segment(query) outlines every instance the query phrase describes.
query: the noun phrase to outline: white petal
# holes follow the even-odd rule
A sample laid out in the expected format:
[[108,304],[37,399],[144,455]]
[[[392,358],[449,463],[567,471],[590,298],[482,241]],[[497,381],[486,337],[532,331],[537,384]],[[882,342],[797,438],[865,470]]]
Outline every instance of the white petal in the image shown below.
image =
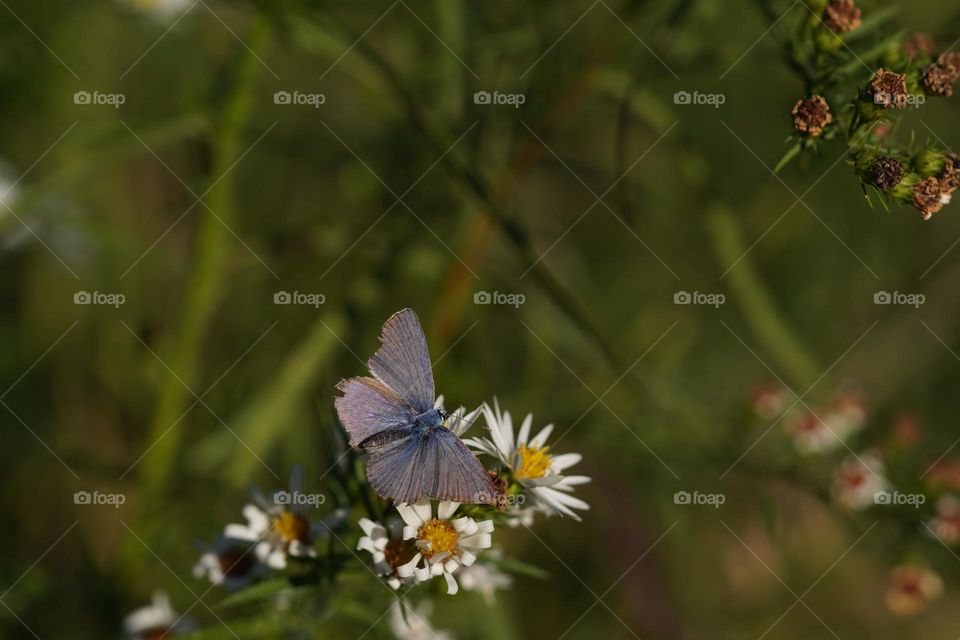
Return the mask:
[[416,510],[410,506],[401,504],[396,506],[397,510],[404,522],[408,525],[419,528],[424,522],[419,516]]
[[448,588],[447,591],[448,595],[455,595],[458,591],[458,585],[451,573],[445,573],[444,576],[446,580]]
[[546,442],[554,427],[551,423],[542,429],[530,442],[529,446],[537,448],[542,448]]
[[405,578],[413,576],[418,563],[421,561],[422,557],[421,553],[417,553],[408,563],[401,565],[397,568],[397,573],[400,577]]
[[412,505],[412,508],[420,519],[421,524],[426,522],[432,519],[432,509],[430,499],[426,499]]
[[567,468],[576,464],[582,460],[582,454],[570,453],[552,457],[551,462],[551,469],[552,469],[558,472],[562,471]]
[[439,504],[437,511],[437,518],[443,520],[447,520],[450,518],[460,505],[460,502],[444,501]]
[[521,425],[517,443],[521,445],[526,445],[528,441],[530,432],[532,426],[533,414],[527,414]]

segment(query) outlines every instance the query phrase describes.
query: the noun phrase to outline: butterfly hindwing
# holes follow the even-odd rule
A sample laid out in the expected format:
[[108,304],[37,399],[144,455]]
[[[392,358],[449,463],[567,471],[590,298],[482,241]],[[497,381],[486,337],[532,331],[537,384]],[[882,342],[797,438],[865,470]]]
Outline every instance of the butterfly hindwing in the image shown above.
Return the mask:
[[410,406],[395,393],[378,380],[367,377],[355,377],[340,382],[337,387],[344,395],[335,398],[335,404],[338,414],[348,433],[350,446],[358,446],[365,440],[385,430],[409,425],[416,416]]
[[434,383],[431,363],[425,337],[416,313],[410,309],[404,309],[394,314],[384,323],[380,338],[383,344],[367,363],[374,376],[392,390],[412,407],[418,413],[426,412],[432,408],[434,401]]

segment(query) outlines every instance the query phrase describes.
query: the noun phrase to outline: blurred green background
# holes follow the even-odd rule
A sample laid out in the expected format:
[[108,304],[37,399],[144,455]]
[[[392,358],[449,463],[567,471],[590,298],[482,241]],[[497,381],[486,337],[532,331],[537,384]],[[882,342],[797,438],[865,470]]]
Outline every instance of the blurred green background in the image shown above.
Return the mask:
[[[498,399],[506,410],[557,425],[555,451],[585,455],[575,471],[595,478],[578,493],[592,505],[582,524],[559,518],[496,534],[510,554],[550,571],[547,581],[523,577],[488,610],[478,596],[437,597],[434,625],[463,637],[811,638],[956,638],[960,558],[888,514],[840,512],[821,497],[839,454],[802,462],[785,454],[783,428],[752,422],[744,416],[751,387],[778,378],[812,404],[826,404],[842,388],[862,391],[871,416],[855,448],[884,446],[896,417],[909,412],[923,428],[920,441],[887,463],[894,481],[908,487],[955,442],[960,342],[960,219],[953,205],[927,224],[913,210],[869,210],[837,143],[791,164],[777,179],[769,171],[786,150],[791,108],[804,90],[780,57],[780,45],[804,8],[782,2],[716,1],[681,0],[552,2],[198,2],[185,15],[161,21],[121,3],[6,0],[0,8],[0,153],[8,191],[0,218],[3,507],[0,636],[44,638],[117,638],[123,616],[162,587],[182,612],[209,586],[189,575],[201,541],[237,519],[250,486],[281,487],[290,464],[301,463],[316,484],[335,454],[334,384],[362,372],[383,321],[400,307],[413,307],[423,320],[447,407]],[[900,622],[883,608],[884,577],[891,566],[909,558],[928,561],[946,580],[946,596],[915,620]],[[959,37],[956,11],[935,0],[860,3],[866,12],[899,3],[903,31],[928,31],[945,47]],[[958,144],[957,102],[943,100],[908,115],[898,136]],[[342,605],[312,627],[333,637],[358,637],[371,625]],[[725,494],[721,509],[674,505],[673,493],[683,490]],[[878,290],[924,293],[921,308],[874,305]],[[75,491],[123,493],[122,507],[74,505]],[[680,291],[725,294],[720,307],[674,304]],[[722,106],[675,104],[677,91],[724,94]],[[277,292],[322,293],[322,306],[274,304]],[[124,295],[122,306],[74,304],[77,292]],[[524,295],[523,305],[475,304],[478,292]],[[476,103],[479,92],[523,95],[522,105]],[[225,634],[207,608],[197,605],[189,615]],[[361,596],[386,610],[390,595],[377,588]],[[203,597],[212,606],[224,596],[216,588]],[[367,637],[389,637],[382,622]]]

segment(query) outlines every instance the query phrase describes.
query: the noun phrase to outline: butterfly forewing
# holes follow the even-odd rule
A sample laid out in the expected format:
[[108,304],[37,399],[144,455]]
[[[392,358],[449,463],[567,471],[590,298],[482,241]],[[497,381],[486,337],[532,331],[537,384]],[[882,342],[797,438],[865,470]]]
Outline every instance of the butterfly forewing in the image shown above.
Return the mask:
[[383,431],[409,425],[415,416],[410,406],[395,393],[378,380],[367,377],[356,377],[340,382],[337,387],[344,395],[335,398],[336,410],[348,433],[351,446],[358,446],[367,439]]
[[390,317],[384,325],[380,337],[383,344],[368,362],[369,369],[378,379],[391,389],[419,413],[425,412],[432,408],[434,401],[434,383],[431,364],[424,334],[416,313],[410,309],[403,309]]

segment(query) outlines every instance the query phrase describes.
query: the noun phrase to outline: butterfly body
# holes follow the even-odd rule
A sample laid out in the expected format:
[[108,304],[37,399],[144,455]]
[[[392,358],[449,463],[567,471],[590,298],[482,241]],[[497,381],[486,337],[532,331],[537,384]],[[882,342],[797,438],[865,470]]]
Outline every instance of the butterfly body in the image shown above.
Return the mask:
[[367,363],[374,377],[355,377],[343,381],[336,387],[344,394],[334,400],[338,414],[347,431],[350,444],[368,453],[367,476],[378,495],[400,503],[411,504],[425,497],[471,503],[495,504],[498,496],[491,479],[476,457],[445,424],[446,414],[434,406],[434,386],[431,365],[425,339],[416,314],[411,309],[405,309],[388,318],[381,333],[382,346]]

